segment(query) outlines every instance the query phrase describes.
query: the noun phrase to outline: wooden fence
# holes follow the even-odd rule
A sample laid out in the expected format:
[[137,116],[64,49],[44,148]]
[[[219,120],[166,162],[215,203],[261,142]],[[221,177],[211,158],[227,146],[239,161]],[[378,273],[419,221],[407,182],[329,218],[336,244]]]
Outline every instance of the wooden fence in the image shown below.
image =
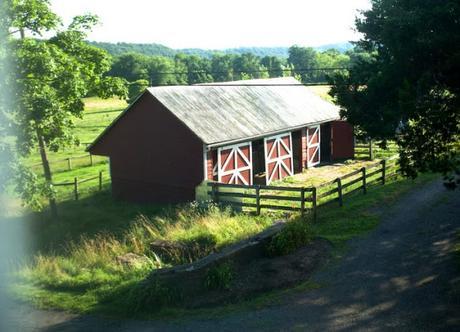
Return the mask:
[[91,181],[97,180],[97,188],[100,192],[101,191],[103,187],[103,172],[101,171],[95,176],[83,179],[77,179],[79,178],[75,176],[74,181],[69,182],[53,183],[53,186],[58,187],[65,187],[72,186],[72,195],[75,200],[79,199],[81,193],[79,188],[81,184]]
[[360,159],[366,159],[373,160],[376,158],[387,158],[392,156],[398,154],[397,144],[391,141],[387,143],[387,147],[388,148],[384,149],[380,147],[380,141],[370,140],[366,142],[357,142],[355,145],[355,158]]
[[208,185],[211,189],[208,193],[214,202],[221,204],[255,209],[255,213],[259,215],[262,209],[276,210],[299,211],[303,215],[307,210],[311,210],[315,221],[317,217],[317,206],[337,201],[340,207],[344,205],[344,196],[359,190],[365,195],[369,187],[376,184],[380,184],[384,185],[388,179],[395,176],[399,170],[395,158],[390,158],[349,173],[333,180],[315,187],[288,187],[257,185],[246,186],[246,185],[225,184],[214,182],[209,182]]
[[[53,173],[61,171],[68,171],[72,170],[76,166],[92,166],[101,162],[105,162],[107,158],[99,156],[95,156],[91,154],[84,154],[86,155],[75,156],[66,158],[51,160],[49,162],[51,168]],[[42,166],[42,162],[41,162],[30,165],[31,168],[35,169]]]

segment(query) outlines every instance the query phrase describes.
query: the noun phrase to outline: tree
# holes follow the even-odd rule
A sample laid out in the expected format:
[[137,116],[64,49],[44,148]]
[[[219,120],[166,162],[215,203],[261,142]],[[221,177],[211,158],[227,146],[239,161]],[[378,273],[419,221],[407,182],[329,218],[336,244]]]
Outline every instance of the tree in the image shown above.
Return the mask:
[[301,47],[294,45],[289,48],[288,63],[294,67],[293,77],[295,75],[300,75],[302,83],[307,83],[312,82],[315,74],[314,71],[310,71],[309,69],[317,68],[318,67],[316,51],[312,48]]
[[149,78],[148,66],[149,58],[144,55],[136,53],[125,53],[115,58],[110,70],[109,75],[121,77],[125,78],[127,81],[132,82],[138,80],[148,80]]
[[175,64],[174,60],[166,57],[158,56],[152,56],[147,58],[147,70],[151,86],[166,85],[171,85],[177,83],[177,78],[175,74]]
[[212,82],[213,78],[210,72],[211,70],[211,63],[209,59],[204,58],[194,55],[187,55],[182,53],[175,56],[176,63],[181,63],[186,66],[187,72],[187,83],[190,84],[203,83]]
[[337,75],[332,80],[333,85],[332,94],[342,107],[342,116],[361,129],[371,137],[385,140],[396,139],[399,145],[401,169],[405,174],[414,177],[420,172],[430,170],[444,173],[450,180],[450,185],[454,185],[452,173],[459,171],[460,107],[460,29],[460,0],[443,1],[429,0],[373,0],[371,9],[365,12],[356,22],[357,30],[363,34],[364,38],[357,43],[360,48],[371,56],[354,59],[350,73]]
[[234,79],[238,80],[251,78],[267,78],[268,76],[267,68],[260,64],[260,58],[250,53],[243,53],[242,55],[235,57],[233,63]]
[[285,61],[281,58],[274,56],[266,56],[261,59],[261,63],[266,69],[267,67],[268,73],[270,78],[275,77],[282,77],[284,74],[285,65]]
[[128,96],[127,103],[132,104],[142,92],[144,92],[147,87],[149,86],[149,82],[146,80],[136,80],[138,81],[131,82],[129,83],[128,88]]
[[216,54],[212,56],[211,63],[211,71],[214,81],[218,82],[233,81],[233,63],[234,55],[224,55]]
[[[124,80],[104,75],[110,70],[110,58],[106,52],[85,43],[86,34],[97,21],[96,17],[91,15],[77,16],[66,29],[61,29],[57,17],[51,12],[47,1],[27,0],[9,0],[11,8],[10,15],[10,31],[20,30],[20,39],[10,37],[8,41],[13,61],[15,92],[12,96],[11,123],[16,131],[17,152],[23,157],[31,153],[32,149],[38,146],[44,170],[45,184],[41,188],[30,183],[35,179],[25,168],[21,168],[19,181],[17,186],[24,200],[29,203],[37,202],[37,194],[46,193],[50,199],[50,206],[53,216],[57,216],[56,204],[52,192],[52,176],[47,157],[47,150],[56,151],[67,145],[78,142],[72,134],[74,117],[83,117],[83,98],[90,92],[105,98],[115,95],[123,97],[127,94]],[[38,35],[48,30],[54,32],[54,36],[49,39],[38,39],[27,37],[27,34]]]

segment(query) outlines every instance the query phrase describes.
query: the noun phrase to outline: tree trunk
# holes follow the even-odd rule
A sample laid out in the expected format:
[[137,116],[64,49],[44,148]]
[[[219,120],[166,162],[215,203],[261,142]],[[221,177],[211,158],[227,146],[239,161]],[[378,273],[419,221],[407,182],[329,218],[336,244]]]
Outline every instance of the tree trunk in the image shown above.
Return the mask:
[[[45,142],[44,141],[40,129],[36,129],[38,143],[39,147],[39,150],[42,162],[44,174],[45,179],[48,184],[52,184],[52,175],[47,157],[46,150]],[[56,221],[58,216],[56,200],[52,197],[49,200],[50,208],[53,220],[54,218]]]

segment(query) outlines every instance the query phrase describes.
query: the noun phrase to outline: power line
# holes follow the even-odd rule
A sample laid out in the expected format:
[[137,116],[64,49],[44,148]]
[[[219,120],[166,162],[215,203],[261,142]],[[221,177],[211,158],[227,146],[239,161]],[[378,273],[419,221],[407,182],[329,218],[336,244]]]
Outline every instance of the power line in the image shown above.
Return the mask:
[[286,68],[278,69],[270,68],[272,69],[248,70],[235,70],[231,69],[228,71],[219,71],[203,70],[181,71],[174,71],[156,72],[152,75],[185,75],[193,73],[198,73],[217,74],[221,74],[248,73],[246,74],[253,73],[278,72],[288,72],[299,73],[321,71],[330,71],[347,70],[351,69],[348,67],[326,67],[322,68]]

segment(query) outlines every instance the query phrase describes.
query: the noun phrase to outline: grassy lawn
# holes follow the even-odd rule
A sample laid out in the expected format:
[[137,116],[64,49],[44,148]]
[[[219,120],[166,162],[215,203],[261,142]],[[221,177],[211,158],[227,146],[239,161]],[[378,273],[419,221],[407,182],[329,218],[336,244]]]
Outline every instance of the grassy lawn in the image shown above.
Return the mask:
[[[113,98],[105,100],[91,97],[84,99],[85,105],[85,111],[82,119],[75,118],[75,128],[74,133],[80,142],[80,145],[71,146],[63,149],[57,152],[48,151],[48,158],[51,164],[52,173],[66,172],[67,168],[67,161],[63,160],[64,158],[86,156],[83,158],[79,158],[72,160],[72,166],[76,168],[89,165],[89,159],[88,154],[85,150],[87,145],[83,143],[91,143],[113,120],[116,117],[125,109],[127,105],[125,101]],[[37,149],[25,162],[29,165],[34,165],[41,162],[40,156]],[[106,162],[106,158],[94,157],[94,163]],[[33,169],[40,173],[42,172],[41,166],[34,166]],[[69,178],[73,175],[69,171]]]

